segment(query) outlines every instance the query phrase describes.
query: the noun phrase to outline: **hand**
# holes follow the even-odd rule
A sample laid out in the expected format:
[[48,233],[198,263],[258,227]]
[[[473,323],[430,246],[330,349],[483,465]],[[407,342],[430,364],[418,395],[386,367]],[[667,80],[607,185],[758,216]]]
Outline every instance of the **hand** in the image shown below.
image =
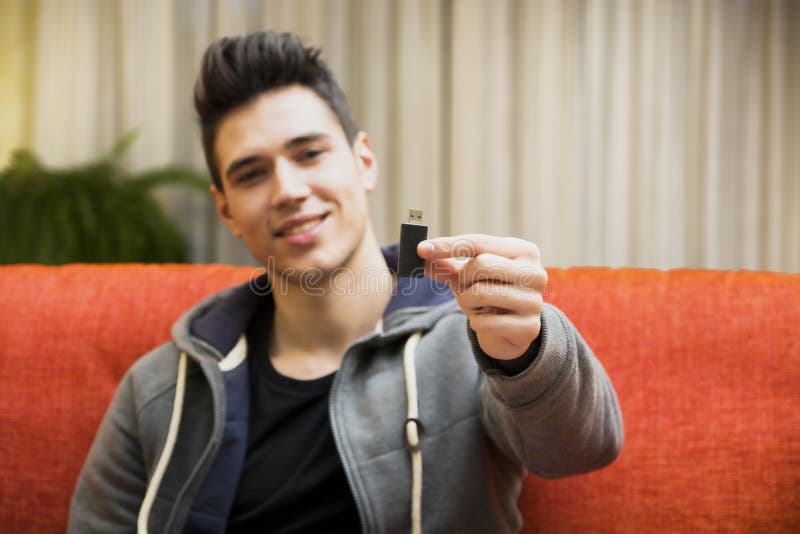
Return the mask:
[[418,255],[425,260],[425,275],[447,284],[452,290],[459,305],[469,320],[470,326],[476,333],[479,344],[484,352],[495,359],[508,360],[521,356],[538,336],[541,328],[540,314],[543,304],[542,294],[547,283],[547,274],[540,261],[539,249],[535,244],[516,238],[497,237],[477,234],[469,234],[459,236],[430,239],[420,243],[417,249]]

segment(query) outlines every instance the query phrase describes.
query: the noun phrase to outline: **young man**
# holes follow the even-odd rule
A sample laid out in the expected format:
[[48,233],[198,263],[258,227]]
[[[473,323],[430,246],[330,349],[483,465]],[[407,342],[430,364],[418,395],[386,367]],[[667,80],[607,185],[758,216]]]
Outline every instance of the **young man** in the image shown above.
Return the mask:
[[544,477],[560,477],[599,468],[615,460],[622,444],[622,423],[615,393],[599,362],[563,314],[541,300],[546,278],[536,246],[520,239],[472,235],[430,239],[416,249],[425,262],[426,278],[396,278],[397,248],[380,249],[369,221],[367,194],[377,184],[378,164],[366,134],[357,130],[340,88],[316,51],[291,34],[260,33],[214,42],[206,52],[195,91],[205,153],[214,184],[211,188],[220,218],[267,269],[262,280],[212,296],[188,312],[173,328],[174,339],[137,362],[125,377],[100,428],[75,490],[70,519],[70,532],[164,531],[217,532],[511,532],[522,526],[515,502],[526,470]]

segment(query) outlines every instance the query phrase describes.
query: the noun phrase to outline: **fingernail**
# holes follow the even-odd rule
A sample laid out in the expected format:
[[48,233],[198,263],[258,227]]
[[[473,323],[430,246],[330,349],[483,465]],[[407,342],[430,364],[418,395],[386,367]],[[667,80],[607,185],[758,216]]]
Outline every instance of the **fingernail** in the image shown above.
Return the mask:
[[422,241],[418,246],[418,252],[424,253],[431,252],[434,250],[434,246],[431,242],[427,241]]

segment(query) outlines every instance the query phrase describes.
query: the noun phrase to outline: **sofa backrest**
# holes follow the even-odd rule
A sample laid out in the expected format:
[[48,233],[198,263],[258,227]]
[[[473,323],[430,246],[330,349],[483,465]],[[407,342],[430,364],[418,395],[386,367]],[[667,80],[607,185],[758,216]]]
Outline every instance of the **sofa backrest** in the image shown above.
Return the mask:
[[[527,532],[762,531],[800,531],[800,280],[800,276],[769,273],[677,270],[667,271],[580,268],[567,270],[551,269],[546,299],[562,308],[594,349],[615,384],[625,418],[626,442],[619,460],[606,470],[558,481],[527,479],[520,500]],[[207,265],[73,265],[62,267],[0,266],[0,532],[63,532],[73,486],[103,413],[126,369],[141,355],[169,338],[170,325],[184,310],[204,296],[259,274],[251,268]]]

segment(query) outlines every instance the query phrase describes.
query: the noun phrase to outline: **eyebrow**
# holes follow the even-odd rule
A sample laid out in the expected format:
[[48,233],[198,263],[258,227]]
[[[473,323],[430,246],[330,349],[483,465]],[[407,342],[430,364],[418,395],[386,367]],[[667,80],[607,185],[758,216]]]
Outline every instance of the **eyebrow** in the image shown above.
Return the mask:
[[[321,140],[327,140],[331,138],[328,134],[317,132],[310,133],[295,137],[287,141],[283,146],[284,149],[291,149],[309,143]],[[253,163],[259,160],[259,156],[252,155],[233,161],[228,167],[225,174],[228,177],[237,170]]]
[[284,148],[287,149],[313,142],[321,140],[329,140],[330,136],[327,134],[319,132],[313,132],[308,134],[307,134],[293,138],[288,141],[284,144]]

